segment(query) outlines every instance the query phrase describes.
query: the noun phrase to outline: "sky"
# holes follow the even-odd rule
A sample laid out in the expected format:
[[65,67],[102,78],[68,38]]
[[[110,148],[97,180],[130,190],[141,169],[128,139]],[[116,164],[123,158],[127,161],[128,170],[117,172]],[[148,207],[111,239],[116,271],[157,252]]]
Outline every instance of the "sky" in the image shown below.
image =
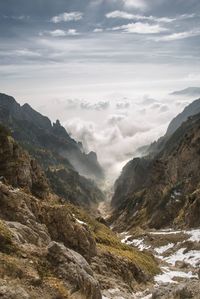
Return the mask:
[[22,104],[27,102],[40,112],[50,117],[53,121],[58,118],[75,139],[82,141],[86,151],[95,150],[109,177],[112,181],[118,176],[122,167],[134,154],[137,148],[151,142],[161,136],[165,131],[170,120],[195,98],[191,97],[172,97],[168,93],[192,86],[200,87],[200,0],[194,0],[16,0],[0,0],[0,91],[13,96]]

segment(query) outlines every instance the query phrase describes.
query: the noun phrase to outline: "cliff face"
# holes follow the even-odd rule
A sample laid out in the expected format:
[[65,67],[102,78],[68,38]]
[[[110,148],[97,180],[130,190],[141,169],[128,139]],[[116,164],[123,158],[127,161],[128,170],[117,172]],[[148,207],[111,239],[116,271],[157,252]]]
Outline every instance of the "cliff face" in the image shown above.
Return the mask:
[[43,198],[48,196],[49,191],[49,187],[45,176],[42,170],[35,160],[30,157],[27,152],[26,152],[14,141],[12,137],[7,134],[7,130],[4,127],[0,126],[0,176],[2,181],[4,180],[14,187],[18,186],[25,189],[36,196]]
[[200,213],[200,199],[199,195],[200,181],[199,169],[200,165],[200,115],[198,114],[190,118],[177,129],[168,140],[162,150],[152,158],[151,157],[137,158],[129,162],[124,168],[121,175],[117,181],[115,187],[115,193],[112,202],[114,209],[114,213],[113,218],[115,226],[120,230],[127,229],[136,226],[159,228],[172,226],[191,227],[198,227],[200,224],[200,219],[198,216]]
[[[12,130],[14,138],[24,144],[28,149],[34,147],[40,149],[45,149],[51,151],[51,153],[56,155],[63,159],[67,159],[77,172],[93,179],[103,179],[103,171],[97,160],[97,157],[91,159],[92,153],[88,155],[81,150],[79,144],[73,139],[69,135],[63,127],[61,126],[59,121],[57,121],[52,125],[49,119],[36,111],[27,104],[21,106],[11,97],[4,94],[0,94],[0,122],[8,127]],[[55,161],[56,163],[56,156]]]
[[52,192],[45,174],[34,159],[15,142],[6,129],[1,126],[0,131],[0,240],[0,296],[4,299],[31,299],[35,298],[54,299],[102,299],[101,290],[119,287],[129,294],[137,287],[151,281],[154,274],[158,272],[157,264],[151,255],[140,252],[126,245],[122,244],[120,240],[109,228],[95,220],[84,211],[64,201]]
[[[31,108],[28,104],[21,106],[11,97],[0,93],[0,123],[8,127],[11,131],[14,138],[38,161],[48,177],[53,191],[67,200],[80,205],[88,206],[91,204],[95,204],[104,199],[104,195],[102,193],[94,183],[91,183],[91,179],[98,182],[104,179],[103,170],[99,164],[95,153],[85,154],[81,148],[79,143],[72,139],[58,121],[52,125],[49,119]],[[73,188],[74,184],[70,183],[74,181],[79,188]]]

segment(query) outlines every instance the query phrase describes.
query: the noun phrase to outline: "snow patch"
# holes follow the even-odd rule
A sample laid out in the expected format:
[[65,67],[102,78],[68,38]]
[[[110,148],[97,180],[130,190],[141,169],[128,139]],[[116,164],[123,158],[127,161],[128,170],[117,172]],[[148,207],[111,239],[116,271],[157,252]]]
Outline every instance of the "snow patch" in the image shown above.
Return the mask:
[[158,254],[162,254],[168,250],[169,249],[173,247],[174,245],[174,243],[170,243],[164,246],[159,247],[154,249]]
[[197,278],[197,275],[193,275],[191,271],[190,272],[176,271],[171,270],[167,267],[162,267],[163,273],[158,275],[154,277],[154,281],[158,283],[158,284],[173,283],[179,283],[173,280],[175,277],[186,278]]
[[184,252],[186,249],[187,248],[182,248],[170,256],[165,258],[164,260],[169,263],[175,266],[176,262],[178,261],[182,261],[187,263],[194,267],[198,266],[197,265],[200,261],[200,251],[198,250],[192,250],[184,253]]
[[192,230],[187,232],[191,237],[190,236],[189,241],[196,242],[200,242],[200,229],[195,229],[197,230]]
[[[127,235],[126,237],[121,240],[121,242],[126,244],[128,245],[132,245],[136,247],[141,251],[143,251],[144,249],[148,249],[152,246],[149,246],[144,243],[144,239],[143,238],[139,239],[135,239],[129,240],[128,239],[132,237],[131,235]],[[128,233],[123,233],[123,235],[127,234]]]

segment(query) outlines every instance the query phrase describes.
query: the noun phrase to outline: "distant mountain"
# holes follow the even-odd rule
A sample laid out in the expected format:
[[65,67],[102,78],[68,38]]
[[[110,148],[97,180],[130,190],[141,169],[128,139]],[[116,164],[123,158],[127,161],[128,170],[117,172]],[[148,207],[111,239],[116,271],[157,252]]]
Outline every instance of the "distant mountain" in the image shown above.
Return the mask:
[[[180,127],[183,122],[187,121],[187,120],[189,117],[194,115],[200,113],[200,98],[196,100],[192,102],[192,103],[185,107],[185,109],[172,120],[169,125],[166,134],[167,136],[171,135]],[[200,92],[200,87],[199,90]]]
[[144,227],[159,228],[174,226],[183,227],[198,227],[200,224],[200,175],[199,171],[200,167],[200,113],[188,118],[177,130],[167,137],[160,150],[152,156],[148,156],[141,158],[136,158],[129,162],[123,169],[122,173],[115,184],[115,192],[112,201],[112,205],[114,209],[112,220],[115,228],[121,231],[129,230],[131,228],[138,226]]
[[199,98],[187,106],[186,106],[184,110],[175,117],[170,123],[167,129],[166,134],[150,145],[149,146],[145,146],[145,151],[143,151],[143,156],[150,155],[155,155],[161,151],[164,147],[167,141],[174,132],[190,117],[196,114],[200,113],[200,98]]
[[179,91],[175,91],[171,93],[169,94],[171,95],[180,96],[182,95],[189,96],[193,97],[200,96],[200,87],[189,87],[187,88]]
[[13,137],[38,161],[45,171],[52,185],[51,186],[57,194],[73,202],[80,204],[82,203],[87,205],[91,202],[95,202],[100,199],[103,200],[103,195],[91,180],[102,181],[104,177],[103,170],[98,162],[96,154],[93,152],[86,154],[78,143],[68,135],[64,127],[63,128],[58,120],[52,125],[50,120],[36,111],[29,105],[27,104],[20,106],[13,97],[4,94],[0,94],[0,123],[7,127],[11,130]]

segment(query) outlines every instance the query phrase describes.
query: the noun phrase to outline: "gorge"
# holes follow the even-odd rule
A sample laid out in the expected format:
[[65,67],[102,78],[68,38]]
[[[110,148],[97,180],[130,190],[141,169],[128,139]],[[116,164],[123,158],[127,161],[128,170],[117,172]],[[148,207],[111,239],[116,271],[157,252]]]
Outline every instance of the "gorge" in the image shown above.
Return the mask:
[[111,202],[106,198],[107,194],[101,188],[105,179],[104,171],[98,161],[97,155],[93,152],[86,154],[80,142],[74,140],[58,121],[52,125],[49,119],[36,111],[27,104],[20,106],[13,97],[0,93],[0,296],[5,299],[42,298],[101,299],[184,298],[199,298],[200,228],[199,166],[200,160],[200,99],[193,102],[171,122],[165,136],[146,148],[145,156],[131,160],[123,169],[121,174],[115,183],[114,192]]

